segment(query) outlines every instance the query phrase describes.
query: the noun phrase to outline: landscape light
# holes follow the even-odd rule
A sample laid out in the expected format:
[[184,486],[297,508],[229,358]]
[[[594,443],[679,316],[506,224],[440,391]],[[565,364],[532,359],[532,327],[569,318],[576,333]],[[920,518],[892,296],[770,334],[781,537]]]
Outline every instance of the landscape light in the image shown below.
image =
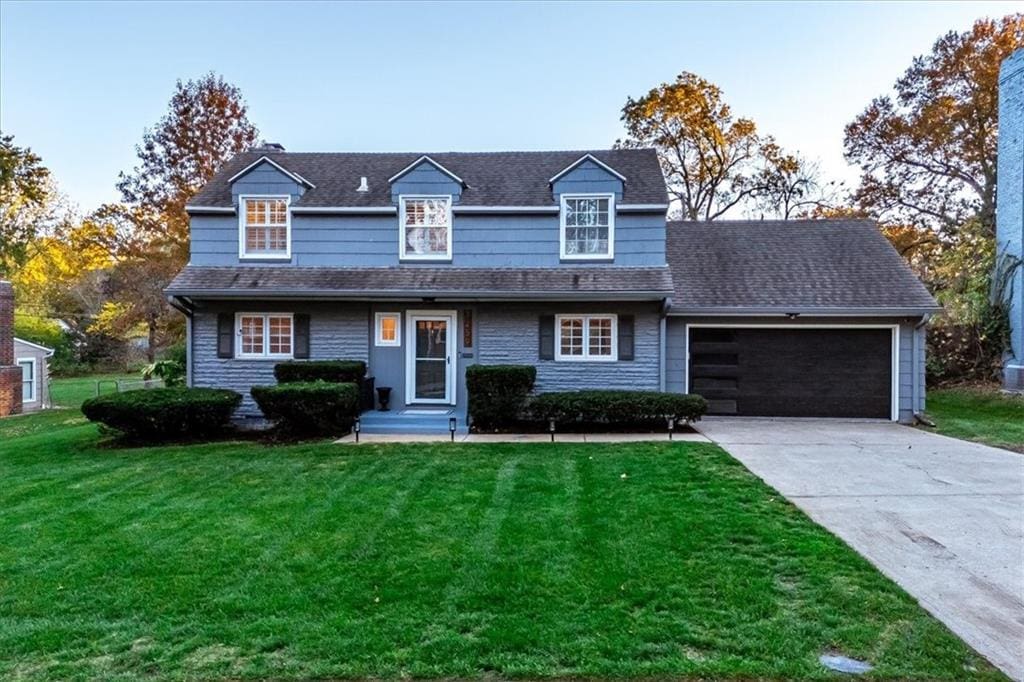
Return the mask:
[[549,429],[551,442],[554,442],[554,437],[556,429],[556,424],[555,419],[549,419]]
[[456,429],[457,421],[456,417],[450,417],[448,422],[449,426],[449,429],[451,437],[451,441],[454,442],[455,435]]
[[675,424],[675,418],[670,416],[667,419],[668,436],[670,441],[673,439],[673,432]]
[[361,426],[360,417],[357,416],[354,421],[353,426],[353,431],[355,435],[355,442],[359,444],[359,437]]

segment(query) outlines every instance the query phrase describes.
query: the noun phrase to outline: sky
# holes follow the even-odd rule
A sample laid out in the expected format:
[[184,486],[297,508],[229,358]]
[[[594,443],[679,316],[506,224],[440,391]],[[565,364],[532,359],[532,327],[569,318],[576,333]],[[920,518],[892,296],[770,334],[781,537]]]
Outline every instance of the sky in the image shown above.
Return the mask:
[[295,151],[463,151],[609,148],[623,133],[619,113],[628,96],[638,97],[685,69],[717,83],[735,114],[753,119],[762,133],[773,134],[782,145],[819,162],[825,177],[855,183],[857,174],[842,157],[843,128],[877,96],[888,93],[914,56],[928,52],[935,39],[949,30],[966,31],[977,18],[1003,15],[1023,8],[1022,2],[903,3],[485,3],[173,2],[49,3],[0,1],[0,129],[39,154],[69,198],[85,212],[116,198],[117,172],[132,168],[141,134],[164,114],[176,80],[195,78],[213,69],[241,89],[262,138]]

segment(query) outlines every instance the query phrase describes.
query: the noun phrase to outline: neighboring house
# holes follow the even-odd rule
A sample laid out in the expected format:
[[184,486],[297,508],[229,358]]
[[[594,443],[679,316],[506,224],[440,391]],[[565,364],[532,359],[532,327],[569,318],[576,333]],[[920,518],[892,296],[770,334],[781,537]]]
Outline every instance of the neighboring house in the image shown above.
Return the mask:
[[15,337],[14,342],[14,354],[15,364],[21,369],[22,377],[21,389],[22,395],[22,412],[28,412],[50,407],[49,388],[48,359],[54,354],[52,349]]
[[709,398],[714,413],[758,415],[869,417],[909,420],[924,407],[924,324],[936,303],[872,223],[861,221],[668,223],[668,195],[654,150],[413,154],[389,153],[286,153],[277,145],[239,154],[200,191],[187,208],[191,217],[191,260],[167,289],[171,302],[187,315],[188,380],[191,385],[229,387],[246,394],[241,413],[259,415],[247,392],[252,384],[273,384],[273,364],[286,359],[365,359],[377,385],[393,387],[392,406],[464,406],[466,365],[512,363],[537,366],[537,391],[613,388],[699,392]]
[[[1024,49],[1019,49],[1002,63],[1000,75],[998,166],[997,241],[999,257],[1018,263],[1024,258]],[[1011,347],[1004,360],[1004,387],[1009,390],[1024,391],[1024,266],[1018,265],[1012,277],[1008,294],[1010,303]]]

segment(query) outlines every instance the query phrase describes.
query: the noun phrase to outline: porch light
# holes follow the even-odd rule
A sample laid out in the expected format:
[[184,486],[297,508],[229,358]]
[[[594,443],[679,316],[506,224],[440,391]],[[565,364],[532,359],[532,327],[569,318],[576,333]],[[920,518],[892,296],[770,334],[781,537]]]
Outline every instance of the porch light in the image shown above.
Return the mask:
[[454,442],[455,434],[457,426],[457,421],[456,417],[450,417],[448,421],[449,431],[450,431],[451,441]]
[[675,425],[675,421],[674,417],[670,416],[667,419],[668,436],[670,441],[673,439],[673,433]]
[[555,419],[551,418],[553,419],[549,419],[549,430],[551,442],[554,442],[554,438],[556,429],[556,424]]
[[361,417],[357,416],[354,421],[353,426],[353,431],[355,435],[355,442],[358,443],[359,441],[359,436],[361,428],[361,423],[360,418]]

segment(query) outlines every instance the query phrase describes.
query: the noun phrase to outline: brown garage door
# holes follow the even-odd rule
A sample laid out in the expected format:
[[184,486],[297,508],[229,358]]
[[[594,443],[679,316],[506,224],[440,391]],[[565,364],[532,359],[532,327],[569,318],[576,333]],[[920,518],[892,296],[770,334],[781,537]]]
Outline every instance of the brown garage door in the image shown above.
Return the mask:
[[755,416],[891,418],[892,356],[892,333],[890,329],[700,328],[690,329],[690,390],[709,399],[709,413]]

